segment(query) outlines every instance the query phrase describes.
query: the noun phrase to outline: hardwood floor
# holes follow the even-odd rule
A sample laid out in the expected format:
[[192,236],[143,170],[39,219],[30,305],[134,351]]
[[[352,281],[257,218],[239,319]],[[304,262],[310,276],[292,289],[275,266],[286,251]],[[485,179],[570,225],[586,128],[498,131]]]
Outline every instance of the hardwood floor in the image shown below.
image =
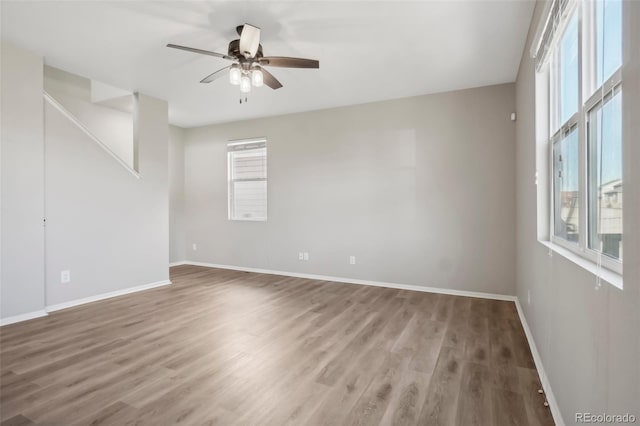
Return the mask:
[[513,302],[508,302],[336,283],[180,265],[171,269],[172,285],[56,312],[47,317],[0,328],[0,413],[3,425],[166,425],[177,424],[200,425],[376,425],[549,425],[554,423],[537,390],[540,386],[531,354]]

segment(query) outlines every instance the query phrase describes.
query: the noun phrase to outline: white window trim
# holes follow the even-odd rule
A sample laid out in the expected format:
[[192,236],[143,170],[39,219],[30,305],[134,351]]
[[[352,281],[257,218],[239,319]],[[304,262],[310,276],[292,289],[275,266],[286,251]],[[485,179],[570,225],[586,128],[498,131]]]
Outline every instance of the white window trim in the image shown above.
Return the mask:
[[[585,37],[585,33],[594,34],[589,29],[593,27],[595,10],[593,1],[580,1],[577,7],[571,9],[556,39],[556,46],[564,33],[567,24],[574,13],[578,13],[578,111],[564,123],[559,123],[559,105],[557,105],[558,95],[551,95],[552,91],[557,92],[558,88],[556,80],[559,50],[556,48],[548,62],[547,70],[548,116],[548,141],[547,148],[549,199],[548,209],[549,241],[538,239],[540,243],[621,290],[623,286],[622,274],[623,261],[617,260],[590,248],[588,244],[589,231],[588,220],[588,207],[589,200],[587,155],[588,143],[587,129],[589,112],[599,104],[606,102],[604,94],[618,90],[622,85],[621,67],[599,87],[595,86],[597,77],[594,58],[595,52],[595,36]],[[579,142],[579,188],[580,200],[579,219],[580,231],[578,244],[573,243],[555,235],[554,158],[554,147],[573,126],[577,126]],[[586,63],[590,66],[588,72],[583,72]],[[589,97],[584,101],[586,93]]]

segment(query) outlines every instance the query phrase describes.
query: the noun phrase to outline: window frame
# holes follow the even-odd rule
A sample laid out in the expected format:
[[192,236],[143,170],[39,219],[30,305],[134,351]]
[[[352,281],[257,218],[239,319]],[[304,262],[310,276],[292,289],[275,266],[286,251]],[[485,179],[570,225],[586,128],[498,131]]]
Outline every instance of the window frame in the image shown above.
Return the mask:
[[[252,222],[267,222],[268,218],[268,161],[267,138],[249,138],[251,139],[230,140],[227,144],[227,190],[228,212],[227,218],[229,221]],[[235,191],[234,182],[265,182],[266,186],[265,191],[265,217],[236,217],[234,209]],[[246,151],[258,151],[263,149],[265,160],[265,178],[247,178],[233,179],[233,175],[232,158],[234,153]],[[263,145],[251,148],[241,149],[229,149],[234,146],[243,146],[246,145]]]
[[[623,260],[616,259],[589,247],[590,230],[589,225],[590,215],[595,214],[589,210],[589,159],[588,155],[589,145],[589,115],[594,108],[607,103],[607,94],[622,92],[622,64],[605,80],[601,86],[597,86],[597,59],[596,0],[580,0],[567,13],[564,21],[564,27],[559,29],[547,67],[548,79],[548,141],[549,181],[549,236],[550,242],[598,265],[621,275],[623,268]],[[578,218],[579,236],[577,244],[555,235],[555,195],[556,175],[554,149],[575,126],[578,132],[579,156],[579,213]],[[561,115],[560,98],[560,42],[575,14],[577,17],[578,35],[578,109],[565,123],[560,123]]]

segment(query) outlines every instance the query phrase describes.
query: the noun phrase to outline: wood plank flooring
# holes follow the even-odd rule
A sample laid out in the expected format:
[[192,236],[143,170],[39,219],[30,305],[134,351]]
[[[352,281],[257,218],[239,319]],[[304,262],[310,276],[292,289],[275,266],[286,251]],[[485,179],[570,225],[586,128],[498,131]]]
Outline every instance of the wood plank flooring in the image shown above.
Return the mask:
[[554,424],[537,391],[540,385],[531,354],[513,302],[507,302],[320,281],[180,265],[171,269],[172,285],[64,310],[46,317],[0,328],[0,413],[2,425],[287,425],[506,425],[531,426]]

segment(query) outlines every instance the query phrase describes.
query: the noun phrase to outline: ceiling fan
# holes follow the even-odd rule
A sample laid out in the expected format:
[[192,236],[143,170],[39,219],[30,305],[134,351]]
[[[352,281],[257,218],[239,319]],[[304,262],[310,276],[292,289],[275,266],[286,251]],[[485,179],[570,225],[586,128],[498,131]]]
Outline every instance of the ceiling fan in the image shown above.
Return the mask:
[[227,54],[172,44],[167,44],[167,47],[178,49],[200,54],[222,58],[233,62],[232,64],[217,71],[202,79],[200,83],[209,83],[223,76],[228,72],[230,84],[239,85],[241,93],[245,94],[250,92],[252,86],[259,87],[264,84],[275,90],[281,88],[282,84],[268,71],[262,67],[309,68],[319,69],[319,60],[274,56],[263,56],[262,46],[260,42],[260,28],[246,23],[235,28],[240,38],[230,42]]

